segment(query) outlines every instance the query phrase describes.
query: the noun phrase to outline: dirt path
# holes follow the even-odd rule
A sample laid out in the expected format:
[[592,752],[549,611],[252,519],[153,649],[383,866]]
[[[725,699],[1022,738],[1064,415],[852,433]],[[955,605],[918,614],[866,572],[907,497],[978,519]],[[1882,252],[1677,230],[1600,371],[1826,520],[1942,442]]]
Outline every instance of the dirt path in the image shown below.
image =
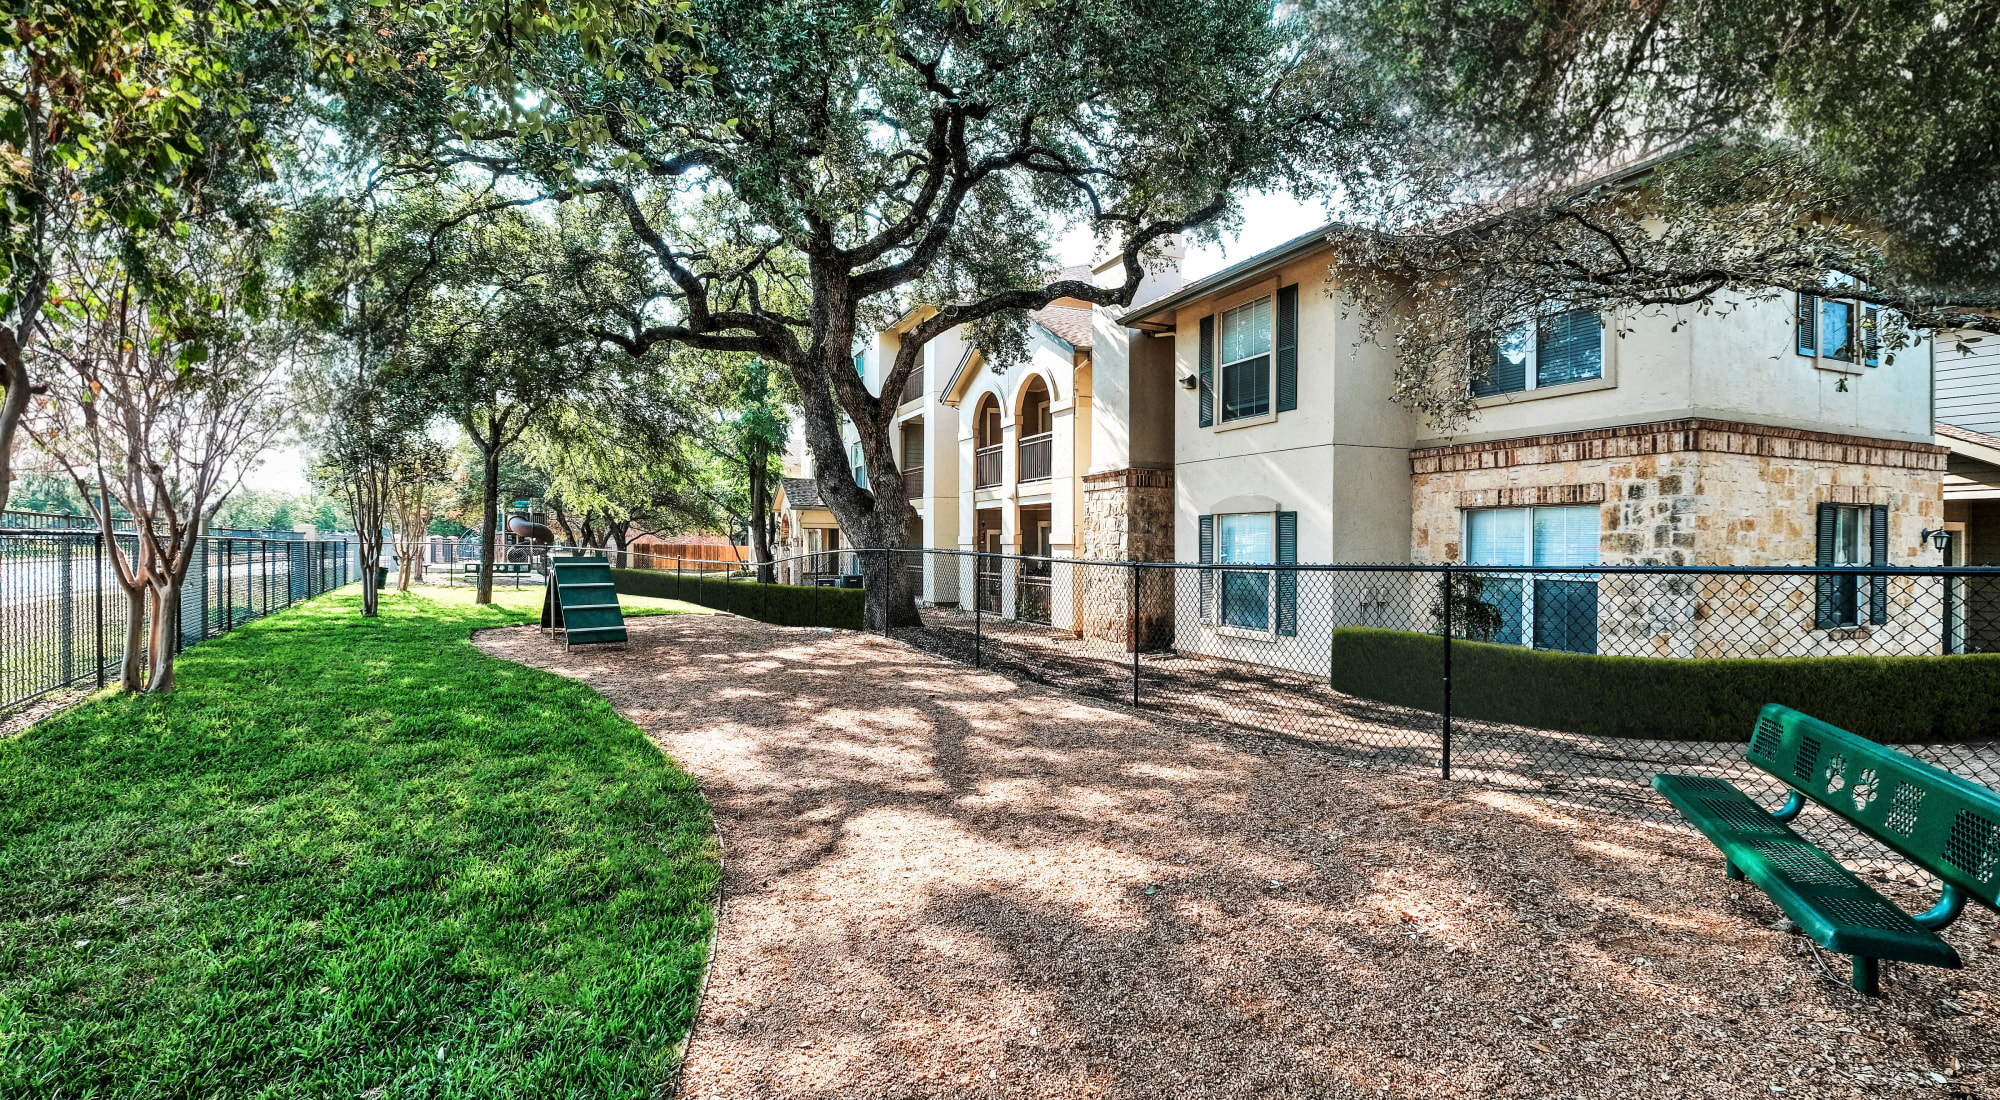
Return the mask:
[[1715,853],[1697,839],[1643,826],[1580,820],[1516,795],[1354,765],[1321,753],[1130,715],[942,661],[876,636],[771,627],[728,616],[680,616],[632,622],[632,648],[561,652],[525,627],[481,634],[482,649],[591,682],[701,780],[714,805],[728,870],[715,964],[680,1086],[685,1097],[1757,1096],[1999,1095],[2000,940],[1992,914],[1979,910],[1947,934],[1969,961],[1962,972],[1889,967],[1890,998],[1869,1004],[1833,981],[1804,941],[1762,928],[1779,914],[1757,894],[1723,879]]

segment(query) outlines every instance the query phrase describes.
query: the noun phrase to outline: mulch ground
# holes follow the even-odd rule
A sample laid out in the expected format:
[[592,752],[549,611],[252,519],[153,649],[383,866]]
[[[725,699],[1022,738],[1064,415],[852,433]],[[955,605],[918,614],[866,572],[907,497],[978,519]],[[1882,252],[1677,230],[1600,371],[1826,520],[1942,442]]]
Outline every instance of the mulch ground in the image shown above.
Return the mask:
[[1871,1002],[1845,988],[1846,962],[1771,927],[1780,914],[1753,889],[1726,880],[1707,842],[1682,831],[1595,817],[1515,792],[1441,780],[1299,745],[1128,712],[928,655],[880,636],[773,627],[719,614],[633,621],[631,647],[560,651],[527,627],[483,633],[482,649],[590,682],[700,780],[713,804],[727,868],[715,963],[678,1089],[686,1097],[1797,1096],[2000,1095],[2000,924],[1978,909],[1946,934],[1968,961],[1964,971],[1887,967],[1887,998]]

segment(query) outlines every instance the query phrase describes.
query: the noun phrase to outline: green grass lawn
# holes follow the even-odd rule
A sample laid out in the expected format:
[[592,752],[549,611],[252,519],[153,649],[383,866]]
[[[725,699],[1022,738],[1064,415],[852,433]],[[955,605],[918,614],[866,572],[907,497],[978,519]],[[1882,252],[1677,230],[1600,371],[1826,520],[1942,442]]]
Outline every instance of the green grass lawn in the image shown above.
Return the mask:
[[640,1097],[668,1078],[693,1014],[711,930],[710,901],[720,873],[707,806],[693,781],[583,684],[481,655],[467,641],[470,629],[528,621],[525,611],[387,594],[379,620],[362,620],[353,587],[189,649],[179,661],[179,688],[167,698],[100,697],[0,743],[0,1097]]

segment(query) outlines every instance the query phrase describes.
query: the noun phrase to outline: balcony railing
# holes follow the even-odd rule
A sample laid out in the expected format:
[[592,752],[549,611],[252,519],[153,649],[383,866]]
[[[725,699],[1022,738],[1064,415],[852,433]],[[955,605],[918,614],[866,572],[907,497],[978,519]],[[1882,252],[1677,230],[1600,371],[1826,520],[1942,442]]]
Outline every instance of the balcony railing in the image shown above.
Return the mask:
[[1000,485],[1002,478],[1003,445],[995,445],[979,448],[975,452],[975,488]]
[[926,371],[924,365],[918,364],[907,377],[900,399],[900,403],[906,403],[917,400],[922,397],[925,391],[926,377]]
[[902,481],[905,497],[910,500],[919,500],[923,498],[925,490],[925,469],[920,467],[902,470]]
[[1044,480],[1051,478],[1052,462],[1052,433],[1043,433],[1022,438],[1019,443],[1019,481],[1024,482]]

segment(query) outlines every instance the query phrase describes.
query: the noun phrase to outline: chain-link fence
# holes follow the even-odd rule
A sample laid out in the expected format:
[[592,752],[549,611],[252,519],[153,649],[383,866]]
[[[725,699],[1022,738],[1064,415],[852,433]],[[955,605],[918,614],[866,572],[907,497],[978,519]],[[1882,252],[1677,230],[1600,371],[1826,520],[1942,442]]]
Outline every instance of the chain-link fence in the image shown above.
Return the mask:
[[[0,530],[0,711],[72,685],[102,684],[117,672],[127,624],[127,604],[101,532],[55,528]],[[285,539],[199,538],[182,590],[179,643],[185,646],[338,587],[354,578],[349,556],[341,543]],[[114,535],[129,554],[136,551],[134,536]]]
[[[1777,807],[1786,788],[1743,760],[1743,748],[1761,704],[1781,701],[1989,786],[2000,786],[2000,654],[2000,621],[2000,569],[1354,566],[1105,562],[929,550],[850,551],[775,562],[771,575],[818,584],[861,584],[860,554],[889,553],[921,602],[921,624],[891,634],[931,653],[1183,719],[1251,729],[1392,766],[1414,768],[1597,812],[1668,824],[1679,819],[1649,786],[1663,770],[1725,777]],[[1912,878],[1916,869],[1816,808],[1796,822],[1800,831],[1863,872]],[[639,568],[695,569],[669,559],[633,562]],[[726,575],[754,583],[754,566]]]

